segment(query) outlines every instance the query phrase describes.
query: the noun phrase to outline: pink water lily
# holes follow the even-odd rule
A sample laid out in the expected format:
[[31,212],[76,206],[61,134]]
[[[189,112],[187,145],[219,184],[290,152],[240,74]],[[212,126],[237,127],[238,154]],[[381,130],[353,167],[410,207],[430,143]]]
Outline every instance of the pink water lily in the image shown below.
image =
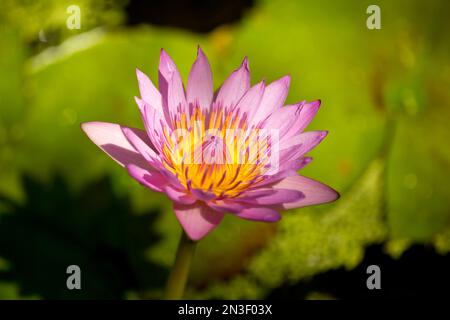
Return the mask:
[[321,142],[327,131],[304,131],[319,109],[320,101],[302,102],[284,106],[291,78],[286,76],[267,85],[263,81],[251,86],[247,57],[214,94],[211,69],[206,57],[199,47],[196,60],[191,69],[185,90],[180,74],[172,60],[165,51],[161,49],[159,71],[159,91],[145,74],[137,69],[137,75],[141,97],[136,99],[143,121],[145,130],[104,122],[86,122],[81,127],[93,142],[128,171],[129,175],[144,186],[154,191],[164,193],[172,200],[175,214],[186,233],[193,240],[200,240],[220,223],[225,214],[231,214],[244,219],[269,222],[278,221],[281,217],[278,211],[330,202],[338,198],[338,193],[324,184],[296,173],[312,160],[304,155]]

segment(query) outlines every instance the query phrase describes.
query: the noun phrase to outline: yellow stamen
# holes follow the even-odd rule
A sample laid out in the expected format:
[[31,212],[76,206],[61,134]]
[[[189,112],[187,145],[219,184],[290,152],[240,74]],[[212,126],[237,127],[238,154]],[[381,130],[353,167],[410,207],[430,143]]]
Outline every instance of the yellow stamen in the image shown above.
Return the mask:
[[[168,171],[177,176],[180,182],[184,187],[198,189],[206,192],[210,192],[217,196],[235,197],[245,190],[251,185],[261,180],[267,161],[257,161],[262,154],[267,152],[268,146],[267,141],[256,143],[257,129],[246,135],[247,122],[234,114],[227,114],[224,119],[222,110],[210,112],[207,129],[205,126],[205,117],[200,108],[196,108],[188,120],[184,113],[174,123],[174,127],[171,134],[164,128],[164,135],[166,142],[163,146],[163,154],[166,160],[162,163]],[[240,130],[244,136],[238,134],[230,139],[227,135],[231,130]]]

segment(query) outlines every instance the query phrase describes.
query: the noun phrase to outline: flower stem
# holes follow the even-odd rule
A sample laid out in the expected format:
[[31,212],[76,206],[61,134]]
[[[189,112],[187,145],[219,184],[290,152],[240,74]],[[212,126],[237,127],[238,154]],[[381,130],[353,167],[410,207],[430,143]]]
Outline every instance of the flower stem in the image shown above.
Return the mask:
[[188,279],[191,262],[192,261],[196,245],[196,242],[188,238],[186,234],[183,229],[178,247],[174,263],[171,272],[167,281],[165,291],[164,298],[172,300],[182,299],[185,287]]

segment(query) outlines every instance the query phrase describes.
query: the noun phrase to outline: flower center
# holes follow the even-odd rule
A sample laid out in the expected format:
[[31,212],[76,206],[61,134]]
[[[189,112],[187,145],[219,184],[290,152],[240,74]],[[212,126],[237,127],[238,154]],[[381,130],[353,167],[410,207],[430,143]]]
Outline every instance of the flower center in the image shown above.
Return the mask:
[[254,127],[248,128],[246,115],[233,112],[226,114],[221,109],[213,107],[209,114],[204,114],[199,106],[193,109],[191,115],[181,114],[173,121],[173,130],[164,129],[164,133],[166,142],[163,146],[163,163],[166,169],[176,176],[182,185],[188,189],[195,189],[214,194],[217,197],[235,197],[252,185],[263,180],[263,175],[270,165],[270,150],[271,142],[266,130],[259,129]]

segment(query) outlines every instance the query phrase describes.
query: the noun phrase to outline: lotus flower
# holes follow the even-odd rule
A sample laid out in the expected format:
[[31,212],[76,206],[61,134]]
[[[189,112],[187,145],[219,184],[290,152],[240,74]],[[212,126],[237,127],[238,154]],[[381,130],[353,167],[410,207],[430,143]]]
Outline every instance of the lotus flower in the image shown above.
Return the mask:
[[141,98],[135,98],[141,114],[145,130],[104,122],[86,122],[81,127],[91,140],[112,158],[127,170],[130,176],[149,189],[165,194],[172,200],[175,215],[190,239],[198,240],[204,237],[220,223],[225,214],[231,214],[244,219],[268,222],[275,222],[281,218],[279,211],[330,202],[338,198],[338,193],[324,184],[296,173],[312,160],[304,155],[323,140],[327,131],[304,131],[319,109],[320,101],[302,102],[284,106],[290,83],[290,76],[286,76],[267,85],[262,81],[251,87],[248,61],[246,57],[239,68],[235,70],[214,95],[211,68],[205,55],[199,46],[197,57],[191,69],[185,90],[178,68],[165,51],[161,49],[159,69],[159,91],[145,74],[136,70]]

